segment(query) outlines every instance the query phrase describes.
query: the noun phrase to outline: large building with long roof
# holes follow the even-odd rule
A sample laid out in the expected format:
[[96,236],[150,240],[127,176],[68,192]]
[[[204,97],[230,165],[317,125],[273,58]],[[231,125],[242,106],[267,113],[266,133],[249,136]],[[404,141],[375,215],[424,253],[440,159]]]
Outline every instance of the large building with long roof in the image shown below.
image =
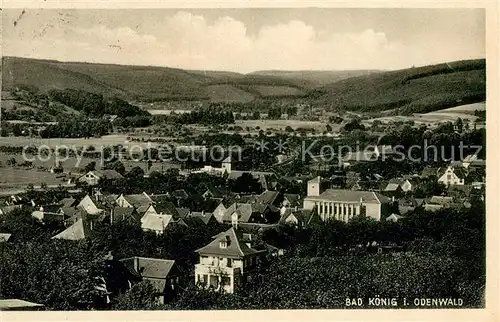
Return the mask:
[[371,191],[362,191],[338,189],[326,189],[325,180],[318,176],[308,182],[308,195],[304,200],[303,209],[312,209],[316,206],[319,215],[323,221],[333,219],[347,222],[353,218],[360,215],[370,217],[378,221],[384,219],[389,213],[389,207],[390,199],[378,193]]

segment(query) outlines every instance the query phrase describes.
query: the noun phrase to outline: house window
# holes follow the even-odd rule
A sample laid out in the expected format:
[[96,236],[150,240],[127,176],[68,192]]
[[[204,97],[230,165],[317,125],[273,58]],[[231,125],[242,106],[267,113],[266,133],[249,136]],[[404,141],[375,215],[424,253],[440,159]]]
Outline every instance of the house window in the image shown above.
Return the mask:
[[207,283],[208,281],[208,275],[206,274],[203,275],[203,280],[202,281],[203,283]]
[[229,286],[230,284],[230,278],[225,276],[224,276],[222,277],[221,278],[221,286]]
[[227,248],[227,242],[225,241],[221,241],[219,244],[220,248],[224,249]]
[[218,288],[219,284],[219,280],[218,276],[212,275],[210,275],[210,279],[209,282],[211,287]]
[[229,258],[227,260],[227,267],[232,267],[232,260],[233,259]]

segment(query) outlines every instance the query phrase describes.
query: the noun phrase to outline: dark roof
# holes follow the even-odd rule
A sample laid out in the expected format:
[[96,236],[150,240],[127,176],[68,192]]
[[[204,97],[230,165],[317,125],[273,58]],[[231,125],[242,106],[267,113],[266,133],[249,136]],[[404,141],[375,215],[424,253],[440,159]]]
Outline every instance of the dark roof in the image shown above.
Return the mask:
[[[207,245],[195,251],[202,255],[214,255],[227,257],[234,258],[241,258],[250,255],[266,252],[266,250],[257,250],[250,247],[243,242],[243,236],[241,232],[231,227],[230,229],[216,236],[214,240]],[[227,246],[226,248],[221,248],[220,245],[221,242],[226,242]]]
[[118,221],[128,219],[136,220],[140,220],[140,215],[136,212],[135,208],[125,207],[121,207],[117,206],[113,208],[113,222],[117,222]]
[[229,179],[236,179],[240,177],[245,173],[247,173],[251,174],[254,179],[261,179],[261,177],[269,176],[270,177],[274,176],[276,175],[272,172],[256,171],[245,171],[233,170],[229,173],[228,178]]
[[251,203],[256,201],[258,197],[258,195],[238,195],[237,198],[240,203]]
[[204,224],[208,224],[211,218],[214,218],[215,220],[215,217],[213,217],[213,213],[209,212],[191,212],[188,216],[188,217],[197,219],[201,220]]
[[59,204],[52,204],[48,205],[44,205],[40,207],[43,207],[43,211],[46,213],[57,213],[58,211],[61,207]]
[[178,214],[180,218],[185,218],[190,212],[191,211],[187,208],[176,208]]
[[140,193],[142,194],[135,194],[123,195],[123,196],[133,207],[137,208],[138,212],[142,212],[146,210],[152,202],[152,200],[149,196],[144,193]]
[[[406,197],[398,200],[398,205],[400,206],[417,207],[421,205],[421,201],[420,204],[415,198],[411,197]],[[420,200],[422,200],[421,198]]]
[[167,194],[159,194],[155,195],[149,195],[149,198],[154,202],[159,203],[171,200],[169,195]]
[[461,179],[465,179],[467,175],[467,170],[465,168],[461,167],[454,167],[453,170],[454,174],[459,178]]
[[189,198],[189,196],[187,192],[183,189],[179,189],[172,192],[172,196],[177,199],[185,199]]
[[436,175],[437,177],[438,173],[438,168],[432,167],[428,167],[424,168],[421,174],[422,177],[427,177]]
[[78,216],[79,213],[84,212],[84,210],[80,208],[76,207],[61,207],[59,210],[59,212],[63,214],[65,218],[71,218],[77,216]]
[[[130,270],[134,273],[139,274],[143,277],[156,278],[166,278],[172,270],[175,264],[174,260],[141,257],[136,256],[119,260]],[[135,270],[135,262],[136,260],[139,271]]]
[[157,214],[171,215],[176,218],[180,217],[180,216],[175,205],[171,202],[164,202],[160,203],[154,203],[149,207],[153,207]]
[[280,194],[278,191],[273,191],[265,190],[267,191],[262,192],[257,198],[255,202],[261,204],[270,205],[268,204],[273,204]]
[[71,207],[75,206],[77,202],[75,198],[69,197],[70,198],[65,198],[60,201],[59,203],[61,206],[62,207]]
[[[172,276],[176,274],[175,261],[171,260],[152,258],[139,257],[135,257],[127,258],[120,260],[131,273],[136,276],[141,276],[142,278],[150,281],[157,293],[163,293],[165,290],[167,276]],[[135,270],[136,264],[139,271]]]
[[284,199],[288,200],[288,203],[289,201],[291,207],[299,206],[301,204],[301,200],[300,195],[296,194],[284,194]]
[[108,179],[119,179],[123,178],[123,176],[115,170],[110,169],[107,169],[103,170],[94,170],[90,172],[92,172],[99,177],[104,177]]
[[236,202],[229,206],[224,213],[223,220],[226,221],[232,221],[231,217],[234,212],[238,212],[238,221],[244,222],[248,222],[252,216],[253,212],[252,204],[244,203],[238,203]]
[[284,215],[281,217],[280,221],[285,221],[288,217],[293,216],[301,223],[306,225],[310,224],[310,223],[312,219],[315,214],[314,210],[310,209],[299,209],[301,210],[293,211],[286,211]]
[[223,194],[221,190],[211,185],[206,185],[206,189],[205,193],[207,193],[207,192],[211,194],[213,198],[219,198],[223,196]]

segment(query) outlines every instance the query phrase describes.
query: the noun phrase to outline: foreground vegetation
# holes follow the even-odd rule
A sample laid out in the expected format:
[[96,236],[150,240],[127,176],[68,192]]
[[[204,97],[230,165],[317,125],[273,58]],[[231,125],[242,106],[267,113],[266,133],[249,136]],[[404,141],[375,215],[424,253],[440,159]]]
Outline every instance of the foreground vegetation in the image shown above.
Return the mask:
[[[193,283],[193,265],[198,261],[194,250],[209,242],[213,235],[228,228],[222,225],[205,225],[200,222],[188,221],[189,227],[171,227],[161,236],[143,232],[140,227],[124,223],[102,226],[91,232],[88,238],[79,242],[51,240],[57,229],[34,221],[26,211],[18,211],[2,219],[0,231],[13,234],[11,243],[1,243],[2,253],[0,296],[4,298],[23,298],[46,305],[50,309],[254,309],[337,308],[346,308],[346,298],[364,298],[366,305],[369,297],[408,299],[411,307],[414,298],[461,298],[465,307],[484,307],[485,263],[485,229],[484,204],[478,203],[470,210],[442,210],[435,213],[419,212],[398,223],[376,222],[360,218],[347,224],[335,221],[303,229],[283,225],[259,234],[258,238],[286,250],[286,255],[271,261],[271,265],[252,276],[252,280],[238,294],[225,294],[209,290],[198,290]],[[115,258],[145,256],[175,259],[181,270],[183,278],[182,290],[173,301],[165,305],[156,305],[152,297],[149,282],[141,282],[125,293],[113,295],[111,305],[102,301],[104,294],[95,287],[97,277],[102,276],[103,259],[110,250]],[[374,241],[380,244],[398,243],[400,252],[376,254],[376,247],[369,247]]]

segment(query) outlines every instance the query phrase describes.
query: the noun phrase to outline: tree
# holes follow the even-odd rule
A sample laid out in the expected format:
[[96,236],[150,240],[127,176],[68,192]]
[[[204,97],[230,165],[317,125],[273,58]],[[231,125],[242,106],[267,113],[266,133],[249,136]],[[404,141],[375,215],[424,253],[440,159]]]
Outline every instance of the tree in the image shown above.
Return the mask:
[[343,130],[347,132],[350,132],[354,130],[365,130],[365,126],[362,124],[358,118],[353,118],[355,119],[351,119],[348,123],[344,125]]
[[17,163],[16,159],[12,157],[13,158],[8,159],[7,161],[7,165],[12,166],[13,166],[13,167],[17,165]]
[[133,168],[127,173],[127,177],[132,178],[136,178],[143,177],[144,175],[144,171],[141,167],[137,166]]
[[459,116],[459,119],[458,117],[455,123],[455,127],[459,133],[462,133],[463,131],[464,125],[462,120]]
[[154,295],[156,291],[153,286],[149,281],[145,280],[132,286],[131,289],[122,294],[117,298],[116,302],[113,306],[114,309],[121,310],[141,310],[153,308],[157,305]]
[[85,172],[94,171],[96,166],[96,162],[94,161],[92,161],[88,163],[84,168]]
[[110,170],[114,170],[123,175],[125,174],[125,167],[121,161],[117,160],[116,161],[108,163],[105,166],[105,168]]
[[435,195],[442,195],[444,192],[446,188],[444,184],[440,182],[437,181],[437,177],[436,176],[432,176],[427,179],[419,184],[416,189],[414,193],[414,196],[418,198],[426,198]]

